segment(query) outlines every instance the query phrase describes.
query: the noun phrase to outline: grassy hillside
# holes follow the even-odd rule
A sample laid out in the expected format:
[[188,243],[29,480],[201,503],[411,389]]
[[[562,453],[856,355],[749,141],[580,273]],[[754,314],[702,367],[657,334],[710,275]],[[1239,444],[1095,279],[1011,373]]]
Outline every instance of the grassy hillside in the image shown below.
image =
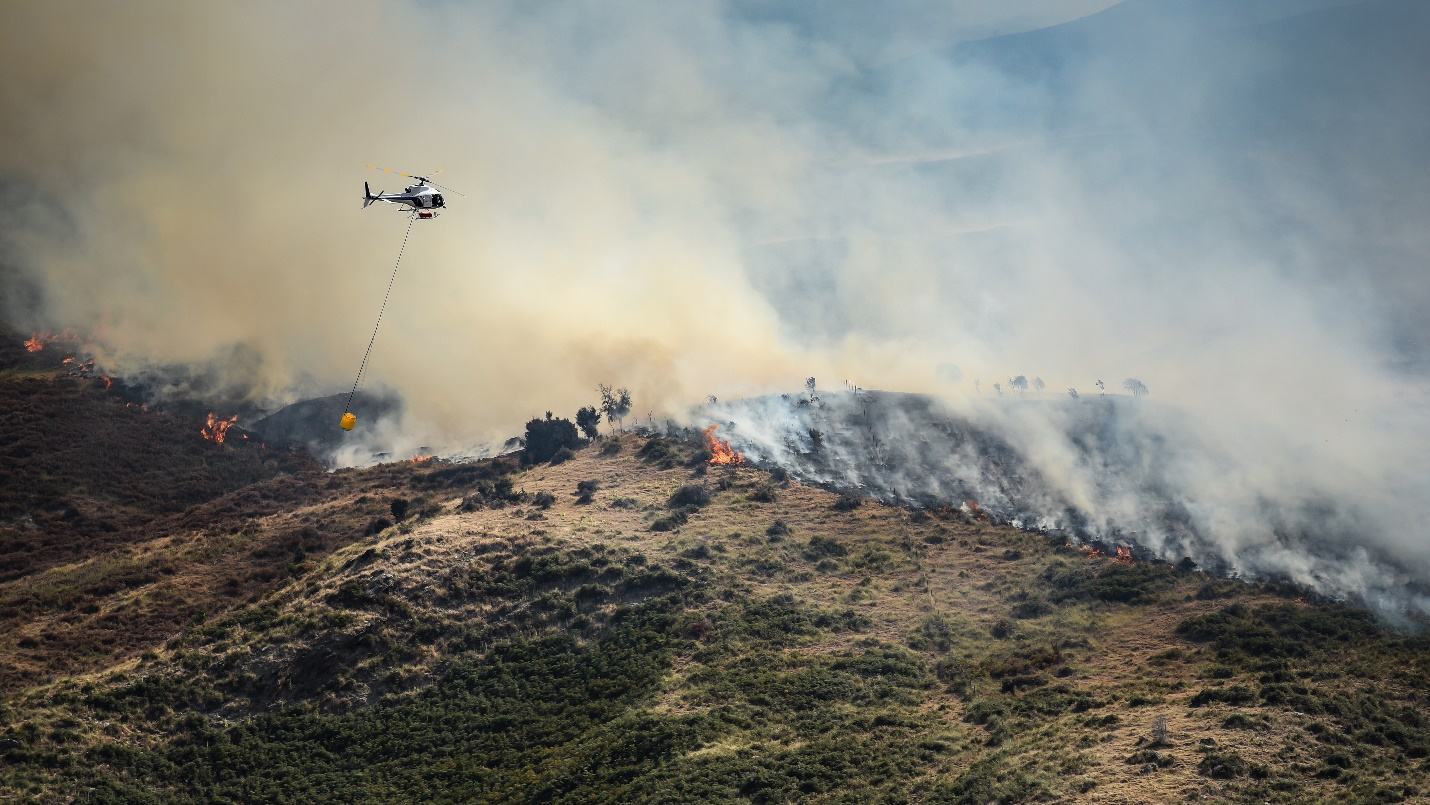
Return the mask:
[[[951,511],[913,513],[798,485],[754,468],[707,468],[692,445],[629,435],[585,448],[560,465],[406,463],[345,472],[277,475],[150,522],[150,537],[0,583],[12,619],[0,643],[0,659],[41,673],[10,685],[0,708],[0,795],[20,801],[137,802],[1196,802],[1415,801],[1430,795],[1429,642],[1380,628],[1365,612],[1299,599],[1295,590],[1236,583],[1166,566],[1121,563]],[[127,635],[124,649],[83,654],[72,646],[116,632]]]

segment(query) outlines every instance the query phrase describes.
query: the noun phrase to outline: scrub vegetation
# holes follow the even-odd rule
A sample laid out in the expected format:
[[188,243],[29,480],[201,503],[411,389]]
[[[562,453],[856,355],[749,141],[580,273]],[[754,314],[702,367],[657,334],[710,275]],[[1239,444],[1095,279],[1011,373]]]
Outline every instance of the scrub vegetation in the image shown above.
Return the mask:
[[[31,363],[0,378],[5,394],[26,394],[28,461],[47,468],[57,487],[6,493],[5,541],[66,533],[15,524],[27,515],[43,522],[51,495],[88,511],[143,518],[83,552],[12,551],[0,589],[0,798],[97,803],[444,801],[606,803],[651,802],[1005,803],[1074,801],[1411,802],[1430,796],[1430,643],[1414,631],[1388,629],[1359,609],[1305,599],[1289,585],[1237,583],[1179,567],[1115,559],[949,509],[921,513],[843,497],[752,467],[705,467],[698,442],[626,433],[573,449],[562,463],[503,458],[463,465],[421,460],[326,474],[299,457],[150,430],[170,420],[122,405],[93,382]],[[117,440],[133,430],[164,442],[143,455],[142,472],[179,479],[206,461],[216,480],[193,500],[174,497],[151,511],[122,497],[137,486],[84,480],[68,444],[84,405],[108,411]]]

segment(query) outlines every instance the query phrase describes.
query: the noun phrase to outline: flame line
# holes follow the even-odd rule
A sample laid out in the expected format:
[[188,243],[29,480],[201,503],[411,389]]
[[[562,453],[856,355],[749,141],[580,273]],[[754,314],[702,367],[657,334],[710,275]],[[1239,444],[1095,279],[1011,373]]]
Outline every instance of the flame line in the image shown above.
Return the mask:
[[390,295],[413,224],[416,219],[415,213],[409,217],[409,223],[402,242],[377,319],[374,329],[348,399],[343,414],[348,413],[352,402],[363,375],[373,347]]

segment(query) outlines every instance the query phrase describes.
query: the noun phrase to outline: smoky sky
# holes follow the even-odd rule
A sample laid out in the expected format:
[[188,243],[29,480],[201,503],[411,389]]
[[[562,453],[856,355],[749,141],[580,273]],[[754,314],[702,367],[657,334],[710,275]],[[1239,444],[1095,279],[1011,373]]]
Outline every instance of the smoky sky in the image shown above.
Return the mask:
[[[225,365],[255,409],[346,390],[363,352],[406,222],[394,209],[360,207],[361,183],[396,191],[402,183],[362,162],[416,174],[436,169],[459,192],[442,218],[416,224],[369,368],[372,386],[401,394],[410,444],[458,446],[501,440],[547,409],[569,416],[604,382],[631,388],[639,415],[677,414],[696,401],[800,388],[804,380],[938,394],[959,410],[1016,374],[1045,379],[1049,395],[1135,377],[1181,413],[1175,437],[1218,457],[1185,480],[1209,511],[1226,495],[1357,497],[1370,512],[1360,537],[1383,547],[1417,575],[1429,567],[1426,375],[1430,296],[1430,109],[1422,101],[1430,76],[1430,9],[1410,0],[1155,0],[987,3],[806,4],[744,0],[682,3],[16,3],[0,28],[0,229],[8,318],[26,327],[73,326],[95,335],[104,364],[120,374],[158,365]],[[1018,425],[1045,473],[1077,482],[1056,428]]]

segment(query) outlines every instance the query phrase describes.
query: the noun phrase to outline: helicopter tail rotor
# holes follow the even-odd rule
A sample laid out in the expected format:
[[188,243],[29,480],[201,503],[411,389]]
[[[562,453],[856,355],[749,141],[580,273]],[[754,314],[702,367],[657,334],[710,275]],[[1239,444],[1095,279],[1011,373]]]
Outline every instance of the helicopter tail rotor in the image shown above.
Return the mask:
[[376,195],[372,194],[369,185],[366,181],[364,184],[365,194],[363,201],[363,207],[364,209],[371,205],[376,200],[380,197],[381,191]]

